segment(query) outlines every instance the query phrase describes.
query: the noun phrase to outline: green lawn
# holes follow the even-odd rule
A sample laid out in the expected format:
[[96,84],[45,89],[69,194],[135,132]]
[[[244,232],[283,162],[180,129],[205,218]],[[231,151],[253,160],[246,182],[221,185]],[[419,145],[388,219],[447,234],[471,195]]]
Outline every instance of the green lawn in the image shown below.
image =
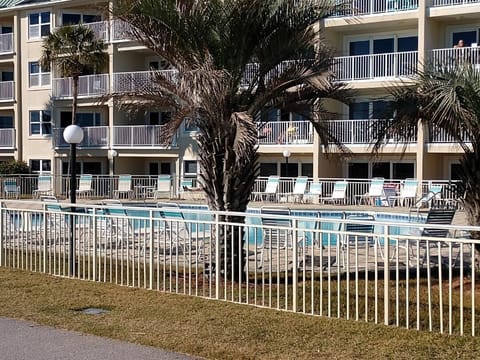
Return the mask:
[[[472,359],[480,356],[480,338],[448,336],[349,321],[308,316],[203,299],[111,285],[58,278],[45,275],[1,268],[0,273],[0,287],[1,316],[20,318],[57,327],[149,345],[208,358],[229,359],[248,358],[276,359],[307,358],[365,359],[380,358],[409,359]],[[87,307],[101,307],[111,311],[102,315],[84,315],[77,310]]]

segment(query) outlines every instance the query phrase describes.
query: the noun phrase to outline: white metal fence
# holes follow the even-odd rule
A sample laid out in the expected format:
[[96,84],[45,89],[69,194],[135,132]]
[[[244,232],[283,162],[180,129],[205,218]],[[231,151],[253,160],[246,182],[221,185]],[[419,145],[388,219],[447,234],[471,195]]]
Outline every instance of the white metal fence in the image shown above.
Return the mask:
[[310,121],[274,121],[265,123],[259,126],[258,137],[258,144],[261,145],[306,144],[313,144],[313,127]]
[[[80,76],[78,86],[78,97],[94,97],[108,94],[110,89],[109,82],[109,74],[96,74],[92,75]],[[52,96],[55,98],[72,98],[72,78],[59,78],[53,79],[52,90]]]
[[[254,209],[246,213],[229,213],[211,212],[204,209],[171,208],[164,205],[154,208],[131,208],[115,205],[77,207],[75,212],[70,211],[69,205],[32,203],[28,208],[20,208],[18,202],[5,201],[0,205],[0,265],[61,276],[203,297],[314,315],[348,319],[451,334],[477,334],[479,326],[479,310],[476,285],[477,277],[472,267],[475,262],[473,247],[476,242],[468,234],[480,228],[425,224],[425,217],[420,215],[401,218],[399,214],[328,212],[300,212],[291,216],[265,215]],[[224,276],[223,269],[228,268],[230,251],[236,247],[245,252],[244,272],[239,272],[238,277]],[[425,229],[445,229],[444,237],[425,236]]]
[[[93,127],[82,127],[84,134],[84,138],[80,144],[78,144],[78,148],[91,148],[93,147],[100,148],[109,146],[109,126],[95,126]],[[63,136],[64,128],[53,128],[52,141],[54,148],[68,147],[69,145],[65,140]]]
[[432,3],[432,7],[450,6],[459,5],[463,5],[474,4],[480,2],[479,0],[433,0]]
[[416,10],[418,7],[418,0],[353,0],[349,3],[350,7],[334,15],[337,17],[354,16],[363,15],[383,13],[389,13],[401,11],[412,10]]

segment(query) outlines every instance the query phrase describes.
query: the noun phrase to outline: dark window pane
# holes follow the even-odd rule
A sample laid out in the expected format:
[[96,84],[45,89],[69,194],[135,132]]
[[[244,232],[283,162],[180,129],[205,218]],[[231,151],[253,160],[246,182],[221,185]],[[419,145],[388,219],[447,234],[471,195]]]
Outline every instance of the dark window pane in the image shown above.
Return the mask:
[[453,35],[453,42],[452,46],[458,43],[459,39],[464,41],[464,46],[470,47],[472,43],[478,42],[477,39],[477,32],[475,31],[464,31],[462,32],[454,32]]
[[42,131],[43,135],[50,134],[51,134],[51,124],[49,123],[43,123],[42,126]]
[[154,162],[153,163],[149,163],[149,174],[152,175],[158,175],[158,163]]
[[42,163],[42,171],[51,171],[51,161],[49,160],[43,160]]
[[282,163],[281,166],[281,175],[279,176],[286,177],[297,177],[298,175],[298,164],[296,163],[288,163],[288,167],[286,163]]
[[40,67],[38,62],[30,62],[29,65],[30,70],[30,74],[36,74],[40,72]]
[[373,54],[375,54],[392,53],[394,50],[394,40],[393,38],[389,38],[387,39],[377,39],[373,41]]
[[393,163],[393,174],[392,174],[394,179],[398,179],[413,178],[414,176],[414,164],[412,163]]
[[32,171],[38,171],[36,172],[40,171],[40,160],[31,160],[30,162],[30,166]]
[[41,28],[41,35],[42,37],[47,36],[50,34],[50,25],[42,25]]
[[388,162],[381,162],[379,163],[374,163],[372,166],[372,177],[382,177],[386,179],[390,179],[390,163]]
[[30,129],[30,131],[32,135],[36,135],[40,134],[40,124],[36,123],[38,124],[31,124]]
[[61,128],[65,128],[66,127],[72,123],[72,114],[73,113],[69,112],[62,111],[60,114],[60,126]]
[[63,25],[70,25],[79,24],[81,21],[81,15],[79,14],[63,14],[62,17],[62,21]]
[[462,173],[462,168],[460,164],[455,163],[450,165],[450,179],[453,180],[460,180],[460,176],[459,175],[461,171]]
[[369,102],[358,102],[350,104],[349,109],[349,118],[352,119],[361,120],[370,118],[369,117]]
[[356,163],[349,163],[348,166],[348,177],[351,178],[356,178],[367,179],[368,177],[368,163],[360,163],[354,162]]
[[86,174],[101,174],[102,169],[101,162],[84,162],[83,165],[83,173]]
[[260,163],[260,176],[264,177],[272,175],[277,175],[277,164],[275,163]]
[[87,23],[100,22],[101,20],[101,16],[99,15],[83,15],[83,23]]
[[302,176],[306,176],[310,178],[313,178],[313,164],[311,163],[304,163],[301,165],[302,171],[301,169],[301,174]]
[[40,14],[41,20],[41,22],[44,23],[50,23],[50,12],[43,12]]
[[35,13],[36,14],[30,14],[29,17],[29,24],[31,25],[35,25],[39,23],[39,14]]
[[366,55],[370,53],[370,44],[368,40],[364,40],[366,41],[358,41],[350,42],[349,47],[349,54],[350,56],[359,55]]
[[13,117],[9,116],[0,116],[0,128],[13,128]]
[[416,36],[412,36],[410,37],[403,37],[398,39],[397,48],[398,46],[398,52],[411,51],[417,51],[418,49],[418,37]]
[[160,114],[157,112],[152,112],[150,113],[150,117],[149,119],[150,125],[159,125],[160,123]]
[[184,164],[184,169],[185,174],[196,174],[197,172],[197,161],[185,161]]
[[164,162],[160,163],[160,174],[171,174],[171,163],[167,162]]

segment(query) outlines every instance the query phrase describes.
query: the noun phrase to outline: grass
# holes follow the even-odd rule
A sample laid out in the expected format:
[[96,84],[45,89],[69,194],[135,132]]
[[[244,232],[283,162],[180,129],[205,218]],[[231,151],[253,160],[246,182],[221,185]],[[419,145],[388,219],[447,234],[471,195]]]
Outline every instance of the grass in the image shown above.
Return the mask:
[[[480,356],[480,338],[449,336],[350,321],[308,316],[172,294],[55,277],[46,275],[2,268],[0,272],[0,316],[19,318],[66,329],[149,345],[208,358],[227,359],[315,359],[324,358],[347,359],[382,359],[386,358],[405,359],[472,359]],[[88,307],[98,307],[111,310],[104,315],[86,315],[77,311]]]

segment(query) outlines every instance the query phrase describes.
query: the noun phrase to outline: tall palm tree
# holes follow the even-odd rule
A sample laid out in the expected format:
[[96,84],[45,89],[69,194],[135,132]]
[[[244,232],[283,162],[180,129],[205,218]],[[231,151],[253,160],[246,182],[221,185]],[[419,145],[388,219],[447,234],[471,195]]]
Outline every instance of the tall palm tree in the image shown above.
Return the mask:
[[[380,149],[386,136],[394,135],[401,140],[406,140],[413,135],[419,122],[433,131],[443,131],[457,142],[463,150],[460,162],[459,176],[461,180],[459,187],[459,194],[465,195],[460,198],[463,204],[470,225],[480,225],[480,73],[468,62],[461,62],[454,67],[427,65],[424,71],[418,73],[414,79],[414,86],[406,87],[395,87],[391,92],[393,99],[392,105],[393,121],[379,131],[375,146],[376,150]],[[480,240],[480,234],[474,232],[473,237]]]
[[[126,95],[142,97],[143,101],[135,103],[136,108],[141,104],[170,107],[175,110],[168,127],[172,136],[188,116],[199,129],[198,141],[201,184],[206,194],[210,208],[215,210],[245,212],[258,172],[257,152],[258,128],[265,120],[262,114],[271,109],[280,109],[300,114],[310,120],[320,136],[321,142],[326,146],[331,143],[341,146],[329,132],[327,119],[333,115],[324,110],[324,99],[348,101],[350,94],[343,84],[336,82],[330,69],[333,61],[332,53],[321,36],[320,20],[338,9],[337,1],[299,0],[118,0],[115,16],[131,25],[131,33],[136,39],[172,65],[177,71],[174,77],[158,71],[152,75],[154,86],[140,87],[140,91]],[[222,241],[228,237],[220,232],[221,255],[228,257],[227,266],[221,270],[228,278],[238,279],[244,265],[243,236],[237,234],[228,238],[240,239],[234,244],[230,241]],[[222,221],[243,222],[240,216],[223,216]]]
[[59,72],[62,77],[72,77],[72,124],[76,124],[76,119],[79,77],[89,71],[103,69],[108,62],[108,58],[103,41],[97,38],[93,30],[82,25],[68,25],[57,28],[44,40],[42,56],[40,60],[42,67],[49,68],[52,63]]

